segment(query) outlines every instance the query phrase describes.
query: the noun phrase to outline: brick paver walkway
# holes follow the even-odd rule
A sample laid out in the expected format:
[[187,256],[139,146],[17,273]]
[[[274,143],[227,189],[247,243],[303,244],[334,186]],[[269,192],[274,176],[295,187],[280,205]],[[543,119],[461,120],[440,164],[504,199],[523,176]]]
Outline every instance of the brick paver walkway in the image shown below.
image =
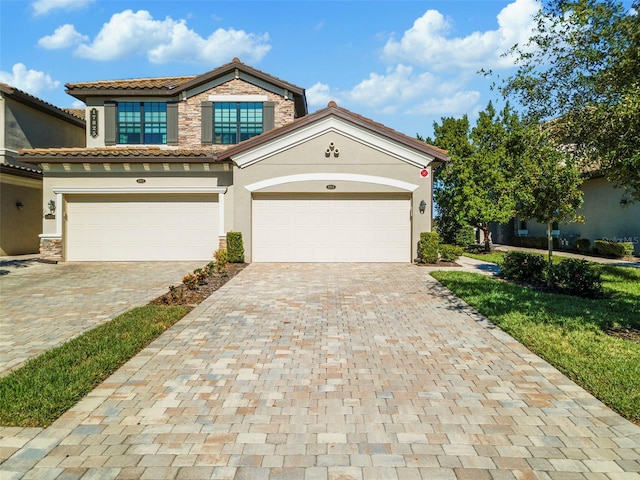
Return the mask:
[[16,452],[0,466],[0,478],[47,479],[51,478],[318,479],[636,479],[640,477],[640,428],[621,418],[536,356],[447,293],[423,268],[407,265],[293,265],[253,264],[122,368],[74,408],[43,432],[0,428],[0,446],[14,445]]
[[38,263],[29,256],[24,259],[0,260],[0,376],[4,376],[27,360],[84,332],[136,306],[143,305],[168,290],[169,285],[180,282],[183,275],[206,264],[206,262],[97,262],[50,264]]

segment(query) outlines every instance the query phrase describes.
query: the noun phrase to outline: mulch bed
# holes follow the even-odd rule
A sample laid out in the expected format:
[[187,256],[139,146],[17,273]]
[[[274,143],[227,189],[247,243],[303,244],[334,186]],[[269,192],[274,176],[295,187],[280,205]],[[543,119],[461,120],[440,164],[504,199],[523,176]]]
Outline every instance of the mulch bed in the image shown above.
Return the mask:
[[609,335],[635,342],[640,343],[640,329],[616,327],[612,327],[605,332]]
[[196,306],[225,284],[248,265],[244,263],[228,263],[223,273],[214,273],[206,278],[204,282],[193,289],[189,289],[186,285],[181,284],[170,289],[170,291],[155,299],[148,303],[151,305],[159,305],[174,306],[181,305]]

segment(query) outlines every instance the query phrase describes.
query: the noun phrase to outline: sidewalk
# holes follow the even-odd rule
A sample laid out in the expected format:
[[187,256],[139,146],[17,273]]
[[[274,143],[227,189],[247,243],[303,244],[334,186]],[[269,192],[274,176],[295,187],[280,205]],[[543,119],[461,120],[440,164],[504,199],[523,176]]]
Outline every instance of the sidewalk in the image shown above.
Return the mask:
[[[617,265],[618,266],[626,266],[636,268],[640,268],[640,259],[634,256],[632,260],[615,259],[579,254],[562,251],[553,250],[553,256],[581,259],[597,263]],[[499,251],[510,251],[514,250],[547,255],[548,251],[546,250],[522,247],[517,247],[508,245],[494,244],[494,248]]]

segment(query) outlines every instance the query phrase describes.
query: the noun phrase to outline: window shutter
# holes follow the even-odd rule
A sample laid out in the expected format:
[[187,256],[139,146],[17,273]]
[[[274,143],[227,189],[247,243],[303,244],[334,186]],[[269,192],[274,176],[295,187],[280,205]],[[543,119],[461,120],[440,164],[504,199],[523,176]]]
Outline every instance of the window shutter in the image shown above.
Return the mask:
[[263,132],[269,131],[274,128],[275,124],[275,102],[263,102]]
[[112,102],[113,103],[105,103],[104,107],[105,115],[105,130],[104,145],[115,145],[117,142],[117,104]]
[[204,101],[201,105],[201,144],[213,144],[213,102],[209,101]]
[[178,145],[178,103],[167,103],[167,145]]

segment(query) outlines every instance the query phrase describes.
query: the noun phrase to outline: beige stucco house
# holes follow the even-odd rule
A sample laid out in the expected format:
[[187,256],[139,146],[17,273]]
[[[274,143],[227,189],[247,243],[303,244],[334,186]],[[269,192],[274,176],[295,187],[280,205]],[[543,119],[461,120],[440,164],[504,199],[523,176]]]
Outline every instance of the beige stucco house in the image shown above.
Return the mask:
[[30,164],[19,158],[18,151],[23,148],[35,148],[73,146],[81,147],[85,145],[85,121],[71,112],[60,109],[38,98],[4,83],[0,83],[0,256],[38,253],[40,243],[39,235],[42,231],[42,221],[44,213],[42,207],[42,170],[36,165]]
[[[640,202],[632,202],[623,189],[617,188],[601,174],[592,174],[584,180],[581,188],[583,192],[583,205],[577,210],[576,215],[582,218],[583,222],[562,222],[556,225],[552,235],[558,238],[560,247],[570,247],[577,239],[588,239],[592,248],[596,239],[604,239],[613,241],[630,242],[634,244],[634,251],[636,255],[640,254]],[[514,236],[547,237],[547,226],[532,220],[525,222],[516,219],[499,230],[494,236],[495,243],[510,243]]]
[[431,230],[432,167],[448,158],[445,152],[331,103],[327,107],[309,115],[304,89],[234,60],[200,76],[124,80],[67,84],[68,93],[86,103],[86,148],[28,149],[22,152],[24,161],[40,164],[44,174],[43,207],[52,201],[56,207],[55,218],[44,218],[40,249],[44,257],[67,261],[208,260],[224,241],[228,231],[242,231],[247,262],[410,262],[415,256],[420,232]]

